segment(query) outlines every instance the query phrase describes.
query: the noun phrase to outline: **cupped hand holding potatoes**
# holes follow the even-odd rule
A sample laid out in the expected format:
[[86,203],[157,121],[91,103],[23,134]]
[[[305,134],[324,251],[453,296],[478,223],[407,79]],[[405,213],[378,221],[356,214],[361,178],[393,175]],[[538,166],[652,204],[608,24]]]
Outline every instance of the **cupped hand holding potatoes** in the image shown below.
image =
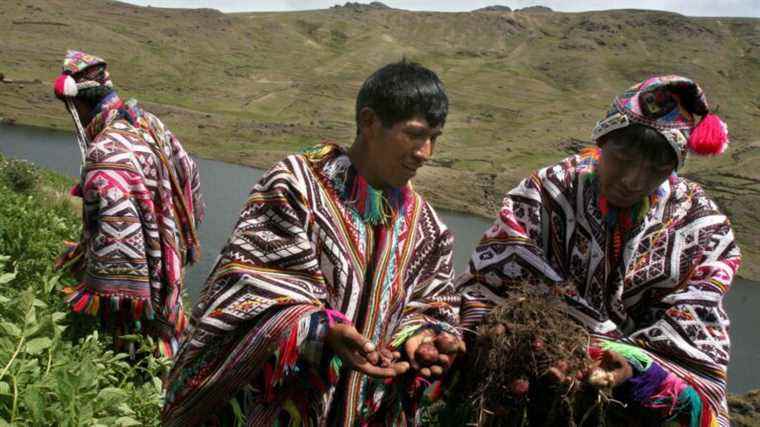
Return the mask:
[[437,332],[431,329],[425,329],[410,338],[404,343],[404,351],[407,358],[410,362],[412,368],[424,377],[439,376],[452,365],[457,354],[465,352],[465,345],[462,340],[450,333],[446,332]]
[[361,372],[369,376],[379,378],[391,378],[404,373],[409,369],[410,363],[403,361],[399,361],[401,354],[385,349],[378,350],[374,344],[363,336],[350,324],[336,324],[330,328],[325,342],[342,361],[345,367]]

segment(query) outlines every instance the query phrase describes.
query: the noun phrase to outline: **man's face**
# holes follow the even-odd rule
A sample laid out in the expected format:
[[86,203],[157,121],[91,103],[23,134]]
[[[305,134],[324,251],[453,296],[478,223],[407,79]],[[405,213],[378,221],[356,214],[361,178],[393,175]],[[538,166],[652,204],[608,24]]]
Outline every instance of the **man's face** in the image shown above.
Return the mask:
[[609,201],[612,205],[621,208],[626,208],[632,206],[656,190],[668,177],[674,171],[674,165],[669,163],[657,164],[642,155],[623,141],[617,141],[610,137],[602,146],[602,152],[597,171],[600,180],[601,192]]
[[371,185],[382,188],[399,188],[405,186],[410,179],[415,176],[418,169],[432,156],[436,140],[442,133],[442,125],[430,127],[426,119],[420,117],[416,117],[398,122],[386,129],[376,115],[374,121],[362,132],[367,132],[366,144],[370,154],[368,168],[372,176],[367,178]]

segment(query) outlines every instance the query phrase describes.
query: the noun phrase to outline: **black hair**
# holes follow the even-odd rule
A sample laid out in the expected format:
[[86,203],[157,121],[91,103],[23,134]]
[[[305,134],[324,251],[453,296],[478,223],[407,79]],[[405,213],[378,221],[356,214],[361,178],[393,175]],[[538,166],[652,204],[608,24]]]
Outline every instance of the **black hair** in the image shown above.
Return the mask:
[[431,127],[443,126],[447,117],[449,101],[442,82],[435,73],[419,64],[402,59],[398,62],[386,65],[374,72],[363,84],[357,96],[356,105],[356,121],[359,128],[359,112],[366,107],[371,108],[378,116],[384,127],[388,128],[400,121],[409,119],[416,116],[424,117]]
[[[77,98],[85,102],[93,108],[105,97],[115,90],[110,86],[101,85],[98,86],[80,89],[77,94]],[[90,66],[72,75],[72,78],[78,83],[84,80],[105,81],[106,64],[98,64],[96,65]]]
[[113,92],[113,88],[107,87],[103,85],[79,90],[77,98],[87,102],[91,107],[95,107],[101,100],[112,92]]
[[633,150],[639,154],[644,158],[656,164],[661,165],[669,164],[676,168],[678,164],[678,158],[675,151],[665,137],[654,128],[638,123],[633,123],[623,128],[617,129],[601,137],[600,140],[603,144],[613,141],[615,145],[627,150]]

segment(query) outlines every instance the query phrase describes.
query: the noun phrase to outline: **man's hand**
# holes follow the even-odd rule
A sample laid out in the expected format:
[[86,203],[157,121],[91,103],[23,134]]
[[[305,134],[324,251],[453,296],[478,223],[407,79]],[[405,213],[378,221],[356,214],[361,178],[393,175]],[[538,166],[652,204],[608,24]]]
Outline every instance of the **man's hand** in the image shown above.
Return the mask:
[[409,368],[409,362],[394,362],[393,354],[387,351],[377,351],[375,345],[364,337],[350,324],[336,324],[331,327],[326,338],[326,343],[341,359],[346,367],[363,373],[369,376],[379,378],[390,378],[405,373]]
[[613,388],[620,385],[633,376],[633,371],[629,362],[622,356],[616,352],[608,351],[603,351],[601,358],[590,363],[584,371],[575,373],[568,372],[568,365],[566,361],[561,360],[548,369],[546,376],[550,382],[557,384],[568,384],[574,379],[581,380],[597,388]]
[[633,376],[633,370],[629,362],[622,356],[618,353],[611,351],[603,351],[601,359],[594,361],[590,366],[585,380],[590,384],[599,388],[613,388],[620,385]]
[[409,338],[404,345],[404,350],[412,368],[419,372],[423,376],[427,377],[434,376],[440,376],[447,369],[451,366],[457,354],[465,352],[465,345],[463,341],[450,333],[444,332],[437,334],[431,329],[427,329]]

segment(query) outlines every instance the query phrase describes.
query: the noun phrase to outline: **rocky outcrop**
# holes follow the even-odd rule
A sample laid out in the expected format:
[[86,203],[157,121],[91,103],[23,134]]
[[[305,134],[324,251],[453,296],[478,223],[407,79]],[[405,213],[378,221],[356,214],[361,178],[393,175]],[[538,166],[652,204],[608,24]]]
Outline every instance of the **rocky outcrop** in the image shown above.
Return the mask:
[[520,12],[539,13],[543,13],[552,12],[554,11],[550,8],[545,6],[532,6],[528,7],[516,10],[516,11]]
[[510,7],[502,5],[493,5],[474,10],[473,12],[511,12],[512,10]]
[[392,9],[384,3],[377,1],[375,1],[368,4],[365,4],[357,2],[347,2],[343,5],[336,5],[331,8],[335,9],[344,9],[356,11],[377,10],[381,10]]
[[730,395],[728,399],[729,410],[731,415],[731,425],[735,427],[752,427],[760,425],[760,389],[754,390],[742,395]]

